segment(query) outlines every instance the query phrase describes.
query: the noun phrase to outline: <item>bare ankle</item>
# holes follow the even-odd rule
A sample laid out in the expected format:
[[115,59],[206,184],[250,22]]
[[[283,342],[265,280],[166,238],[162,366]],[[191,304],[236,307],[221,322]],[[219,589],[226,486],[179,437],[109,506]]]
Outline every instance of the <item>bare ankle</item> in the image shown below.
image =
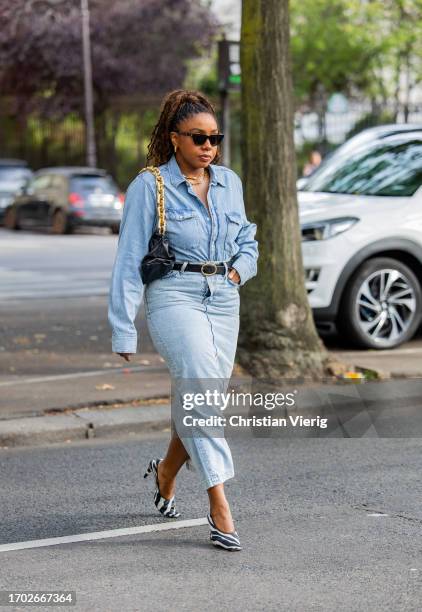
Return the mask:
[[234,529],[234,525],[230,509],[229,507],[224,507],[223,509],[217,510],[211,510],[211,516],[217,528],[224,532],[232,532]]
[[230,507],[228,503],[229,502],[219,502],[215,504],[211,504],[210,509],[213,515],[225,516],[230,515]]
[[161,477],[165,480],[170,480],[173,478],[169,473],[167,466],[164,459],[159,462],[158,467],[159,473]]

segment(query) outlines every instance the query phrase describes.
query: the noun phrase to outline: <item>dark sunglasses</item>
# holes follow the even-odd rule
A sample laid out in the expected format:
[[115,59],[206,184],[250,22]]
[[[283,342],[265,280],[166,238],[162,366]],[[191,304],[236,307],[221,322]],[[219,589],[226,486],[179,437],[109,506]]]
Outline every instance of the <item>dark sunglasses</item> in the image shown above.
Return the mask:
[[207,139],[209,139],[211,146],[215,147],[221,143],[224,137],[224,134],[212,134],[210,135],[197,133],[187,132],[176,132],[182,135],[191,136],[193,141],[195,145],[199,146],[204,145]]

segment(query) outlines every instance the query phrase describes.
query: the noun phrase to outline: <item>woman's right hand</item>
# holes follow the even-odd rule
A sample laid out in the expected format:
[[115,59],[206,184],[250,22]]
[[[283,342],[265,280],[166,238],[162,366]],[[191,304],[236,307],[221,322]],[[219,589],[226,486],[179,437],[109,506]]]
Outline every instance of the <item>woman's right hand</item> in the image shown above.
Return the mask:
[[132,355],[132,353],[115,353],[118,355],[122,357],[127,361],[130,361],[130,355]]

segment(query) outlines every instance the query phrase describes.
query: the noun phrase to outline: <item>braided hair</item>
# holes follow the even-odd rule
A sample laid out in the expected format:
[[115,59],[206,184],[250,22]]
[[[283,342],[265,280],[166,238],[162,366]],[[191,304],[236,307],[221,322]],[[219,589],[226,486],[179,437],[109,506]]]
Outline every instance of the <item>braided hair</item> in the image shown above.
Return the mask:
[[[216,112],[213,106],[200,92],[180,89],[172,91],[166,95],[162,103],[160,116],[153,130],[148,148],[146,163],[150,165],[158,166],[169,161],[174,152],[170,136],[170,131],[176,131],[180,122],[198,113],[210,113],[217,120]],[[220,151],[218,148],[216,155],[213,161],[214,164],[220,160]]]

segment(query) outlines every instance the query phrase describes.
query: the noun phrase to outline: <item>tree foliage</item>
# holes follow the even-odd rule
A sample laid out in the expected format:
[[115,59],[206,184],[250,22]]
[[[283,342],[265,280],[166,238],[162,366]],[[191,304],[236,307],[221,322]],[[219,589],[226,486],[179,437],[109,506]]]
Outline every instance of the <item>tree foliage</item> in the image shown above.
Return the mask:
[[[176,0],[90,0],[93,76],[96,108],[100,111],[108,105],[111,96],[140,94],[146,97],[157,96],[182,84],[186,71],[186,59],[198,56],[211,45],[218,26],[211,12],[200,1]],[[0,0],[0,14],[2,25],[0,32],[0,90],[3,95],[17,96],[27,111],[41,110],[45,116],[61,116],[73,110],[81,111],[83,99],[83,72],[80,0],[13,0]]]
[[[387,49],[383,66],[379,66],[377,74],[378,78],[374,83],[380,85],[376,93],[381,95],[383,102],[388,95],[393,97],[397,111],[399,105],[400,89],[404,90],[403,98],[405,115],[407,115],[412,90],[422,81],[422,0],[376,0],[383,14],[381,31]],[[385,65],[389,68],[386,74]]]
[[295,95],[297,101],[314,103],[316,98],[323,92],[327,94],[334,92],[350,93],[354,90],[363,90],[369,85],[371,77],[370,63],[373,57],[383,51],[383,41],[373,35],[373,19],[368,19],[371,12],[376,12],[370,4],[364,8],[361,0],[293,0],[291,6],[291,41]]
[[296,103],[313,105],[321,98],[335,92],[341,92],[350,96],[367,96],[384,106],[390,99],[398,96],[398,83],[404,76],[409,92],[422,78],[422,0],[291,0],[291,40]]

